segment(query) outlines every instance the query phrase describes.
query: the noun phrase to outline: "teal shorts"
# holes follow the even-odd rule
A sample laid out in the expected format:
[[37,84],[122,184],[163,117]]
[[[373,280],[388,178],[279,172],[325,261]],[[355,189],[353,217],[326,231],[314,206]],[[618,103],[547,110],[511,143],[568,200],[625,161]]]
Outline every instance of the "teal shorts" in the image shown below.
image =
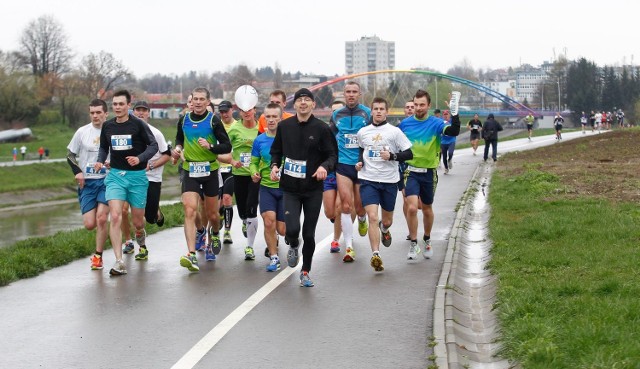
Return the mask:
[[139,170],[135,171],[123,170],[112,168],[107,175],[105,179],[106,192],[105,196],[107,201],[114,200],[122,200],[128,202],[132,208],[146,208],[147,191],[149,183],[145,170]]

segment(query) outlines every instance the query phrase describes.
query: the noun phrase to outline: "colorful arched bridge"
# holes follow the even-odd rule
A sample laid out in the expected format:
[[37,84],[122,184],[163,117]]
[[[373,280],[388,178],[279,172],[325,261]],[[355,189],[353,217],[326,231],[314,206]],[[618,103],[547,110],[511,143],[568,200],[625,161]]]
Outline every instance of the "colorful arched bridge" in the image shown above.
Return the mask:
[[[404,73],[413,74],[428,75],[433,77],[446,79],[475,89],[501,101],[511,107],[511,110],[491,111],[480,111],[476,110],[467,112],[461,110],[460,115],[471,115],[478,112],[481,116],[490,113],[497,115],[508,117],[523,117],[530,113],[538,117],[540,114],[521,103],[506,95],[500,93],[476,82],[459,77],[442,73],[424,70],[379,70],[342,76],[314,85],[309,88],[310,91],[317,91],[327,86],[347,80],[378,74]],[[289,104],[293,99],[293,94],[286,99]]]

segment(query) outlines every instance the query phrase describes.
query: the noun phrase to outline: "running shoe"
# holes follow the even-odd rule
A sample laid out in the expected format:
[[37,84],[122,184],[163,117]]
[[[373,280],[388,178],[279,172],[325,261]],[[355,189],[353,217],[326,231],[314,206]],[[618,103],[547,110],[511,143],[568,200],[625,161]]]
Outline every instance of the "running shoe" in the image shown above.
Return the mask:
[[347,247],[346,252],[343,258],[343,262],[353,262],[355,259],[355,251],[353,248],[349,247]]
[[124,263],[122,260],[116,260],[116,261],[113,267],[110,271],[110,275],[115,276],[123,275],[128,273],[127,272]]
[[148,260],[148,255],[149,253],[147,248],[145,247],[140,247],[139,249],[139,253],[135,255],[135,260]]
[[358,231],[361,237],[367,236],[368,224],[366,217],[364,221],[362,221],[358,220]]
[[102,270],[103,268],[103,263],[102,258],[100,255],[94,254],[91,258],[91,269],[94,270]]
[[313,281],[311,280],[309,275],[307,271],[301,271],[300,276],[300,286],[305,287],[313,287],[314,285]]
[[245,256],[244,260],[254,260],[255,258],[254,250],[251,246],[247,246],[244,250]]
[[379,254],[373,254],[373,255],[370,261],[370,264],[376,272],[380,272],[384,270],[384,268],[382,260]]
[[158,227],[162,227],[164,224],[165,220],[164,215],[161,210],[162,209],[158,208],[159,215],[157,221],[156,219],[156,224]]
[[296,247],[290,247],[287,253],[287,258],[288,266],[292,268],[294,268],[298,265],[299,261],[299,255],[298,248]]
[[426,259],[430,259],[433,255],[433,251],[430,238],[429,240],[424,240],[423,238],[422,243],[424,249],[423,256]]
[[267,265],[266,270],[268,272],[275,272],[280,270],[281,266],[281,264],[279,258],[275,257],[270,259],[270,263]]
[[417,258],[417,253],[418,255],[421,251],[420,248],[417,243],[412,241],[410,247],[409,246],[409,251],[407,255],[407,259],[410,260],[416,260]]
[[205,259],[207,262],[216,260],[216,255],[214,249],[211,248],[213,247],[207,246],[205,248]]
[[224,232],[223,241],[224,244],[232,244],[233,242],[231,235],[231,233],[229,230],[225,230]]
[[385,247],[389,247],[390,246],[392,241],[392,237],[389,228],[386,233],[382,231],[382,221],[380,221],[379,224],[379,226],[381,234],[381,239],[382,243]]
[[335,240],[331,242],[330,251],[330,253],[339,253],[341,249],[338,241]]
[[210,230],[209,239],[209,246],[214,255],[216,255],[220,253],[221,249],[221,242],[219,234],[215,236]]
[[448,174],[449,173],[449,169],[447,168],[445,168],[444,174]]
[[246,220],[243,220],[242,229],[243,234],[246,239],[247,237],[247,224]]
[[449,169],[453,169],[453,161],[451,160],[449,160],[448,165]]
[[206,246],[206,230],[202,232],[196,230],[196,242],[195,247],[196,251],[203,251],[203,247]]
[[135,247],[132,241],[126,241],[124,245],[123,243],[123,253],[126,254],[130,254],[134,253]]
[[198,261],[196,255],[194,254],[189,253],[189,254],[181,256],[180,261],[180,265],[186,268],[190,271],[195,272],[199,271]]

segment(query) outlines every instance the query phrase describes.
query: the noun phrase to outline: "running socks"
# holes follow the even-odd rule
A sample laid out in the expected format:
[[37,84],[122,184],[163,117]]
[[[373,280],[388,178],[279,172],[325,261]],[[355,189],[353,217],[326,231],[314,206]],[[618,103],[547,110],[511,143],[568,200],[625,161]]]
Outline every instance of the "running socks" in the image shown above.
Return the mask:
[[347,214],[343,213],[341,215],[341,223],[343,232],[343,236],[346,244],[347,249],[352,247],[353,235],[353,222],[351,218],[351,214],[345,213]]
[[252,247],[256,237],[258,228],[258,218],[256,217],[254,218],[248,218],[247,221],[247,230],[248,246]]
[[225,230],[230,230],[232,224],[233,214],[233,206],[225,206],[224,209],[224,224]]
[[137,230],[136,228],[135,235],[136,241],[140,247],[144,247],[146,243],[146,232],[144,228],[140,230]]

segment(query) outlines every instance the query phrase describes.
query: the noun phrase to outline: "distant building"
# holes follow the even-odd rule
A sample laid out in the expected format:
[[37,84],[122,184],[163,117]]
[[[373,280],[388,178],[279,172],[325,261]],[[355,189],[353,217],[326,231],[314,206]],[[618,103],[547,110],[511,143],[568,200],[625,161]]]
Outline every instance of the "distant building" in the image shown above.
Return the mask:
[[530,104],[539,100],[539,86],[547,81],[548,76],[544,69],[540,68],[535,68],[530,66],[526,66],[516,72],[516,99],[520,102],[524,102],[525,98]]
[[[390,70],[395,69],[395,42],[384,41],[376,36],[368,37],[366,36],[357,41],[349,41],[345,42],[345,67],[347,75],[370,72],[380,70]],[[394,77],[394,74],[375,74],[357,79],[363,85],[363,89],[374,91],[377,89],[386,89]]]

